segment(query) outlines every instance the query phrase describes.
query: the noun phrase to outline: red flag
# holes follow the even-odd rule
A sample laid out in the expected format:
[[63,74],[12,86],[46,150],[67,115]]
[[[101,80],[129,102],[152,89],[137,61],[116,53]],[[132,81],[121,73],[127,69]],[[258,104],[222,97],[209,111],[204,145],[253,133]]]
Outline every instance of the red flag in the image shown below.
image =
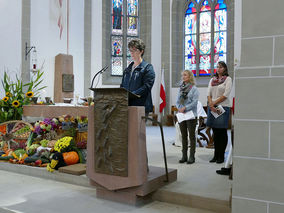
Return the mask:
[[160,114],[162,112],[166,105],[166,96],[165,89],[164,74],[164,69],[162,69],[161,76],[160,94],[160,103],[159,110]]

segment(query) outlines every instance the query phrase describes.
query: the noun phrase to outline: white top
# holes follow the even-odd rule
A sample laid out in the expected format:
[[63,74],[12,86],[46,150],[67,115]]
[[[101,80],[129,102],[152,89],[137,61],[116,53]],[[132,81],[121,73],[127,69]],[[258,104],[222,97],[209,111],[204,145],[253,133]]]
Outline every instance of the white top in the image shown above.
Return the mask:
[[232,81],[231,77],[228,76],[224,82],[225,83],[220,84],[217,86],[213,86],[211,85],[212,79],[210,81],[208,87],[208,96],[211,96],[212,100],[213,101],[217,100],[219,97],[223,96],[227,97],[224,101],[219,104],[226,107],[230,107],[231,105],[231,103],[229,97],[231,92],[232,86]]

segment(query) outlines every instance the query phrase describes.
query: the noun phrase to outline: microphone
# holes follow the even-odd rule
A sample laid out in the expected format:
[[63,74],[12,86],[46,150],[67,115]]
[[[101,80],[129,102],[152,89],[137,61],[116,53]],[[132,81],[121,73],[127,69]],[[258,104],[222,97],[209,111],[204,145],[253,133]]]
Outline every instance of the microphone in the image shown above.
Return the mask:
[[97,76],[97,75],[101,73],[101,74],[108,69],[110,65],[111,65],[116,61],[113,61],[113,62],[108,65],[107,65],[101,69],[101,70],[96,73],[92,80],[91,87],[88,89],[92,89],[93,88],[93,84],[95,79]]

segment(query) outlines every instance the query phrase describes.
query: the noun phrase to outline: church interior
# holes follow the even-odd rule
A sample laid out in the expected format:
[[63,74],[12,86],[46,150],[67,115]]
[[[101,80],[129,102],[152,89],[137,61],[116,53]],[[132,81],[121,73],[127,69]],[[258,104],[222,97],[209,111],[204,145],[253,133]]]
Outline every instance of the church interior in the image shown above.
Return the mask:
[[[79,0],[0,0],[0,78],[1,82],[0,89],[0,186],[7,192],[7,197],[0,196],[0,212],[78,212],[181,212],[204,213],[284,213],[283,181],[284,169],[283,140],[284,118],[282,111],[284,107],[283,83],[284,75],[284,17],[282,0]],[[227,146],[223,163],[208,163],[214,152],[213,132],[206,124],[209,105],[208,100],[208,84],[217,73],[219,60],[227,64],[228,75],[232,80],[232,88],[228,99],[230,103],[230,115]],[[178,163],[182,148],[180,131],[175,116],[178,110],[176,105],[184,69],[193,73],[199,95],[198,100],[203,114],[197,126],[196,161],[191,165]],[[130,96],[121,87],[124,71],[133,61],[133,52],[128,45],[132,39],[141,39],[146,44],[142,55],[144,61],[152,65],[155,76],[151,92],[153,111],[148,115],[152,120],[145,118],[144,109],[127,107]],[[31,156],[26,146],[22,147],[23,152],[8,154],[14,142],[21,146],[23,138],[10,138],[15,135],[24,133],[24,144],[35,147],[49,147],[49,142],[53,141],[52,150],[63,151],[65,144],[73,141],[66,133],[74,119],[77,126],[75,156],[85,172],[79,175],[71,175],[62,171],[67,162],[59,168],[60,160],[64,155],[49,157],[44,164],[42,156],[28,165],[23,165],[22,155]],[[51,134],[50,128],[56,128],[58,121],[61,125],[59,132],[64,138],[60,139]],[[139,203],[148,189],[150,201]],[[118,153],[109,148],[100,152],[108,143],[117,148]],[[230,169],[227,175],[217,174],[222,168]],[[104,136],[106,128],[112,129],[110,138]],[[120,113],[111,113],[117,105],[121,106]],[[114,122],[107,120],[114,114],[118,120]],[[45,136],[40,139],[34,135],[40,133]],[[112,162],[121,162],[111,164],[108,158],[116,158]],[[106,139],[95,143],[101,136]],[[1,151],[7,141],[5,152]],[[100,159],[96,153],[104,154]],[[10,190],[18,190],[24,187],[14,194]],[[78,199],[75,203],[68,198]],[[147,184],[135,189],[143,183]],[[15,93],[18,99],[13,99]]]

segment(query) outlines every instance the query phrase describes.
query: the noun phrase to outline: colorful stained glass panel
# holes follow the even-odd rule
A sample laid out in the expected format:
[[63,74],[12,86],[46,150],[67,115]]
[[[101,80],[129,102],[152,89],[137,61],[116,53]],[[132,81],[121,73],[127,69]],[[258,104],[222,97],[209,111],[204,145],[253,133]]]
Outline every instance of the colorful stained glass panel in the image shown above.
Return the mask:
[[225,5],[224,0],[218,0],[217,2],[217,6],[216,4],[215,9],[223,9],[227,8],[226,3]]
[[138,0],[129,0],[127,1],[128,7],[127,14],[131,16],[138,16]]
[[211,68],[210,70],[211,64],[211,56],[209,55],[201,55],[200,58],[199,71],[199,75],[202,76],[206,76],[210,75]]
[[209,5],[209,2],[206,0],[204,2],[203,0],[202,6],[200,10],[201,12],[206,11],[212,10],[211,9]]
[[112,27],[113,26],[112,30],[112,34],[118,35],[122,35],[123,31],[122,27],[123,21],[123,17],[121,16],[112,16],[112,25],[113,23]]
[[214,39],[214,53],[226,53],[227,51],[226,52],[227,44],[227,33],[225,32],[215,32]]
[[210,54],[211,48],[211,33],[207,33],[203,34],[200,34],[200,54]]
[[123,15],[123,0],[112,0],[113,15]]
[[191,2],[188,6],[188,8],[186,12],[186,14],[189,14],[196,13],[196,8],[195,8],[193,3]]
[[196,55],[196,35],[188,35],[190,36],[185,36],[185,55]]
[[138,22],[138,18],[134,17],[128,17],[128,24],[127,28],[128,26],[127,33],[128,35],[137,36],[138,34],[138,28],[137,24]]
[[195,34],[196,32],[196,13],[194,14],[186,15],[185,18],[185,34]]
[[114,36],[112,36],[112,56],[116,57],[117,56],[122,56],[122,50],[123,42],[122,37]]
[[200,33],[210,32],[211,30],[211,12],[202,12],[204,13],[200,13]]
[[215,31],[219,31],[226,30],[227,28],[227,11],[225,10],[218,10],[215,12],[214,23],[214,29]]
[[123,63],[122,61],[122,57],[112,57],[112,75],[122,75],[123,71],[123,66],[122,68]]
[[191,70],[196,77],[196,56],[188,56],[186,57],[185,58],[185,69],[187,70]]
[[128,43],[133,39],[135,38],[132,37],[127,37],[127,57],[130,57],[131,55],[128,47]]
[[123,8],[122,6],[123,0],[113,0],[112,3],[112,23],[113,33],[117,34],[121,34],[122,32],[122,22]]

